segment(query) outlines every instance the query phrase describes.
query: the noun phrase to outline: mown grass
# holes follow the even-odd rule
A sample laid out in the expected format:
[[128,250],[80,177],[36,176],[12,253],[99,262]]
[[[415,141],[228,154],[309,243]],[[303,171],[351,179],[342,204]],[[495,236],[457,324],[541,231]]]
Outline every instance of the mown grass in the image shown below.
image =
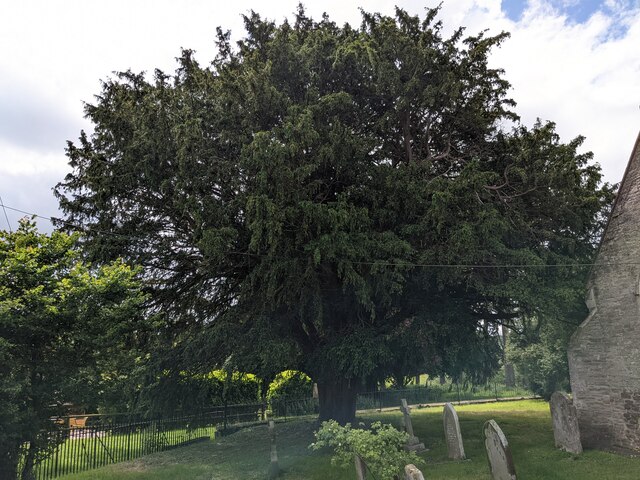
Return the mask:
[[[420,466],[428,479],[491,479],[484,450],[482,427],[485,421],[492,418],[501,426],[510,443],[519,479],[563,480],[568,479],[628,480],[640,478],[640,459],[621,456],[604,452],[588,451],[577,457],[555,449],[547,402],[538,400],[457,406],[468,460],[459,462],[448,461],[443,433],[441,407],[415,409],[412,413],[415,432],[430,450],[419,455],[424,462]],[[211,480],[265,479],[269,462],[269,442],[266,427],[258,426],[219,439],[146,456],[136,460],[65,477],[66,480],[113,480],[117,479],[134,480],[160,479]],[[278,450],[284,480],[348,480],[355,478],[353,469],[340,469],[331,465],[329,452],[312,452],[307,447],[313,440],[313,431],[317,426],[311,419],[277,424]],[[360,419],[366,422],[377,420],[400,425],[400,412],[370,413]]]
[[37,464],[35,470],[36,478],[50,477],[56,474],[84,471],[96,466],[100,466],[135,458],[176,445],[184,444],[199,438],[212,438],[215,434],[214,426],[200,427],[196,430],[189,430],[185,428],[167,429],[157,429],[151,424],[143,427],[131,427],[123,426],[103,430],[99,429],[85,428],[71,431],[72,436],[61,443],[56,447],[55,453]]

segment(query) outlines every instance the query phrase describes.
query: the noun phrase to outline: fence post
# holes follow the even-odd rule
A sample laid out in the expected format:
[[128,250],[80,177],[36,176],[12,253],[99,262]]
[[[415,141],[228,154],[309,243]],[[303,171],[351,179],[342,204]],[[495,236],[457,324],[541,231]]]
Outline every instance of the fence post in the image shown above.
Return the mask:
[[60,450],[63,445],[61,436],[61,432],[59,429],[57,432],[57,437],[56,446],[54,452],[55,457],[55,461],[54,476],[56,477],[58,476],[59,458]]
[[[130,425],[125,431],[127,431],[128,432],[127,437],[126,460],[130,460],[131,448],[131,438],[133,435],[133,429]],[[129,417],[129,423],[131,423],[131,419]]]
[[458,400],[458,404],[462,403],[461,402],[460,391],[459,385],[459,382],[456,381],[457,394]]
[[227,403],[225,399],[225,401],[223,411],[223,431],[226,436],[227,426]]

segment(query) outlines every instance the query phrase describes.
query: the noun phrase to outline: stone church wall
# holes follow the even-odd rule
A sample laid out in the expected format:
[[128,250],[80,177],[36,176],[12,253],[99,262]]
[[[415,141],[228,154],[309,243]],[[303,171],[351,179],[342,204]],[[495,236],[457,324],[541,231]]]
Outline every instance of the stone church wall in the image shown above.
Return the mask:
[[590,313],[572,337],[568,352],[572,390],[577,411],[583,447],[635,453],[640,452],[640,134],[634,148],[604,235],[597,258],[588,282],[586,300]]

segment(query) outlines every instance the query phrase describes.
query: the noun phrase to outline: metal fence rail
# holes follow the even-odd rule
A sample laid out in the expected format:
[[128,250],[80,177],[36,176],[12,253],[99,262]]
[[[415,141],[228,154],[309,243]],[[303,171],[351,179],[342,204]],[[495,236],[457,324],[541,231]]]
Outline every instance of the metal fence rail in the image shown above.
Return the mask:
[[[142,420],[125,415],[96,415],[58,418],[50,431],[46,433],[53,442],[54,446],[49,452],[37,452],[31,475],[37,480],[53,479],[63,475],[80,472],[109,464],[132,459],[151,453],[169,449],[213,436],[215,431],[215,417],[209,414]],[[18,473],[21,474],[25,464],[23,460]],[[29,451],[25,450],[23,458],[28,457]]]
[[[54,419],[51,430],[44,433],[52,440],[55,447],[46,452],[38,452],[33,462],[32,479],[47,480],[92,469],[180,446],[232,432],[243,427],[263,423],[268,419],[284,421],[291,418],[317,414],[319,410],[318,398],[309,398],[290,400],[283,398],[264,403],[216,406],[204,413],[166,418],[147,419],[133,415],[81,415]],[[464,388],[459,384],[446,385],[418,386],[401,390],[385,390],[358,394],[356,408],[360,410],[399,407],[402,397],[412,404],[420,403],[455,402],[476,399],[495,399],[518,396],[527,396],[531,393],[521,388],[507,389],[496,384]],[[21,476],[29,452],[25,450],[17,476]]]
[[470,400],[484,400],[531,396],[531,392],[525,388],[513,387],[508,388],[502,385],[494,383],[479,386],[454,384],[419,386],[415,386],[410,388],[393,390],[383,390],[362,393],[358,395],[356,406],[357,410],[379,409],[399,406],[402,398],[406,399],[409,404],[422,404],[448,402],[458,403]]
[[[141,456],[225,434],[242,427],[264,422],[267,418],[285,420],[291,417],[318,413],[317,399],[286,400],[282,399],[269,404],[261,403],[216,406],[204,413],[166,418],[145,419],[136,415],[78,415],[53,419],[51,430],[44,433],[55,447],[46,452],[37,452],[33,460],[32,479],[47,480],[104,466],[110,464],[134,459]],[[23,459],[16,473],[17,478],[21,478],[29,453],[26,448],[23,453]]]

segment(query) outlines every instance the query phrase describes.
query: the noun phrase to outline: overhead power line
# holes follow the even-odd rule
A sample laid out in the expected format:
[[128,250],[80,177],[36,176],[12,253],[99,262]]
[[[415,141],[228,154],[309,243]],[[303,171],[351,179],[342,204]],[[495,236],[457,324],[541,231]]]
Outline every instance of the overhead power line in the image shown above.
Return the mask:
[[5,208],[4,203],[1,196],[0,197],[0,205],[1,203],[3,208],[5,219],[6,219],[10,234],[11,233],[13,233],[12,230],[10,222]]
[[[613,267],[628,266],[636,266],[640,265],[640,261],[636,262],[602,262],[580,263],[536,264],[454,264],[424,263],[373,261],[362,261],[350,260],[352,264],[375,266],[406,267],[429,268],[483,268],[487,269],[510,268],[559,268],[582,267],[602,267],[609,266]],[[134,239],[139,239],[139,237],[111,232],[98,230],[92,227],[87,227],[69,222],[53,216],[48,217],[13,207],[4,204],[0,197],[0,206],[4,209],[6,209],[34,217],[49,221],[53,224],[60,223],[72,228],[82,233],[91,233],[95,235],[105,235],[123,238]],[[258,257],[266,257],[269,255],[246,252],[240,252],[237,251],[228,253]]]
[[0,205],[3,209],[7,209],[33,217],[49,221],[54,225],[59,222],[80,232],[87,233],[88,229],[94,233],[102,235],[107,235],[125,238],[134,238],[131,236],[105,231],[100,231],[93,228],[89,228],[69,222],[59,218],[51,216],[49,217],[20,209],[4,204],[0,198]]

